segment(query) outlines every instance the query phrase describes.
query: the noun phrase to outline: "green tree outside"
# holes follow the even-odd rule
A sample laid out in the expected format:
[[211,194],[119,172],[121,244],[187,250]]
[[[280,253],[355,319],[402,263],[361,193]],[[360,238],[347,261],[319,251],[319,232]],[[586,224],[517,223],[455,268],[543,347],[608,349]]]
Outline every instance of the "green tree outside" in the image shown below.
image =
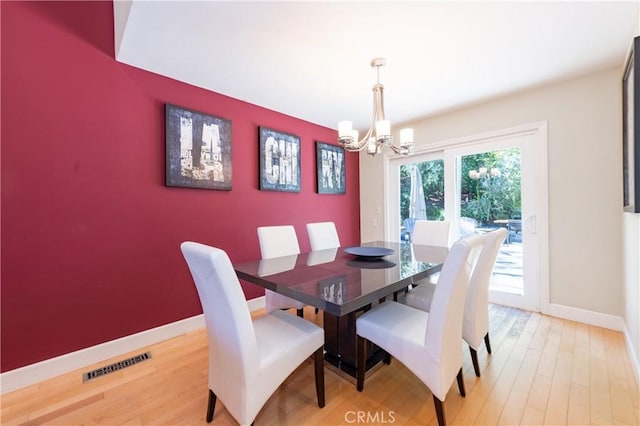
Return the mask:
[[[520,149],[515,147],[505,150],[495,151],[465,156],[461,160],[462,175],[461,184],[461,216],[475,219],[479,225],[493,225],[493,221],[500,219],[509,219],[520,213],[521,207],[521,172]],[[423,181],[425,200],[427,208],[427,219],[432,220],[441,220],[444,216],[444,160],[433,160],[417,164]],[[402,221],[409,217],[409,211],[411,180],[410,170],[415,165],[406,165],[400,167],[400,181],[401,185],[400,202],[400,212]],[[489,173],[485,176],[478,179],[472,179],[468,173],[473,170],[477,171],[482,167],[486,167],[489,172],[493,168],[499,169],[499,176],[493,176]]]

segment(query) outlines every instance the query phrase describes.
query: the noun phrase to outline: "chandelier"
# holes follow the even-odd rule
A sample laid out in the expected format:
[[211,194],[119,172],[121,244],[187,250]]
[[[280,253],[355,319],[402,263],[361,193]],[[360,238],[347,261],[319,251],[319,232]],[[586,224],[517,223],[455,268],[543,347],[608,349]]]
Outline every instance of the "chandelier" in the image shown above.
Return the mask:
[[373,155],[377,155],[382,153],[382,148],[386,147],[392,150],[396,154],[409,155],[412,151],[414,146],[413,135],[413,129],[407,128],[400,130],[400,145],[394,144],[391,134],[391,126],[389,121],[385,119],[384,106],[383,86],[380,82],[380,68],[386,65],[386,59],[382,58],[374,58],[371,62],[371,67],[376,68],[377,78],[377,82],[373,87],[373,114],[371,126],[363,138],[359,140],[358,131],[353,129],[351,121],[340,121],[338,124],[338,142],[343,145],[347,151],[355,152],[364,150],[366,148],[368,154]]

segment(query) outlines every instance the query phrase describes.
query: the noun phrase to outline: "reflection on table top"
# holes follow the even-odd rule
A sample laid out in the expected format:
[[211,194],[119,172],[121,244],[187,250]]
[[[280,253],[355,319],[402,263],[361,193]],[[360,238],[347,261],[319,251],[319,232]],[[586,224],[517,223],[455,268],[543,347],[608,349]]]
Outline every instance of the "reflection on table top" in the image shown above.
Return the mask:
[[394,249],[394,253],[376,260],[366,260],[344,252],[345,247],[257,261],[237,263],[234,267],[239,278],[295,299],[337,316],[345,315],[404,288],[410,284],[440,270],[448,251],[447,247],[440,247],[413,245],[407,242],[399,243],[377,241],[360,245],[370,247],[381,247]]

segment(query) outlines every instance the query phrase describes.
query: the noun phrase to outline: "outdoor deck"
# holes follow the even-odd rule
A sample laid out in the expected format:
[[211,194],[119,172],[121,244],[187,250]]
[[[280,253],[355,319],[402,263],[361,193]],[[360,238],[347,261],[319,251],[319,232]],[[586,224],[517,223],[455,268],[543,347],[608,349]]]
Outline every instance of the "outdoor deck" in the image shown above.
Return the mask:
[[494,270],[491,282],[491,290],[515,294],[522,294],[523,285],[522,282],[523,275],[522,260],[522,244],[521,233],[511,233],[510,238],[510,242],[505,241],[499,253]]

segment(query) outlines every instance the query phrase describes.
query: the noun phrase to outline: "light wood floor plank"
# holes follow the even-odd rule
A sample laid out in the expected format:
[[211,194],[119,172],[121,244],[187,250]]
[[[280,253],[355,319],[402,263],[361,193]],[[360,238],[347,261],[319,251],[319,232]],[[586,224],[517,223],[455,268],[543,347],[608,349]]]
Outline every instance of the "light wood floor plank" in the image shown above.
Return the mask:
[[[490,305],[490,332],[493,354],[489,355],[484,347],[478,352],[482,377],[475,377],[466,345],[461,343],[464,359],[463,372],[467,393],[466,399],[460,396],[455,382],[447,395],[444,405],[447,418],[451,425],[521,424],[526,425],[557,424],[585,425],[590,424],[639,424],[639,392],[621,333],[497,305]],[[0,424],[5,425],[188,425],[205,424],[208,358],[206,331],[198,330],[57,378],[3,395],[0,404]],[[355,391],[355,380],[329,366],[325,367],[326,405],[322,410],[317,407],[311,359],[302,364],[267,402],[256,419],[256,425],[344,425],[363,424],[437,425],[431,393],[421,381],[394,358],[391,365],[380,365],[367,374],[363,393]],[[126,358],[148,350],[152,353],[152,359],[82,384],[82,373]],[[237,424],[219,400],[216,405],[214,424],[220,426]],[[322,322],[322,314],[315,315],[312,309],[306,309],[305,317],[318,323]]]
[[557,357],[551,384],[545,417],[544,424],[549,425],[565,424],[567,421],[567,415],[571,385],[572,353],[567,351],[559,351]]
[[609,382],[610,397],[613,417],[616,424],[634,425],[635,417],[632,397],[638,399],[637,392],[628,392],[627,389],[632,387],[635,382],[632,376],[627,376],[627,370],[625,365],[626,353],[622,350],[624,347],[624,341],[621,335],[610,330],[604,330],[603,336],[606,349],[605,356],[607,363],[607,370]]
[[590,402],[589,387],[572,381],[570,392],[569,402],[567,416],[567,424],[577,426],[590,424],[590,410],[589,406]]
[[[591,379],[590,388],[590,420],[591,424],[602,425],[609,425],[613,424],[613,418],[611,405],[606,360],[598,358],[591,358],[590,363],[590,375]],[[604,351],[601,355],[604,356]]]
[[542,424],[545,415],[544,411],[533,408],[534,407],[526,406],[523,416],[520,423],[522,425],[538,426]]
[[527,354],[521,365],[513,386],[507,400],[505,401],[504,406],[501,416],[498,421],[498,424],[505,425],[510,425],[519,424],[525,410],[530,389],[531,389],[537,367],[542,352],[530,350]]

